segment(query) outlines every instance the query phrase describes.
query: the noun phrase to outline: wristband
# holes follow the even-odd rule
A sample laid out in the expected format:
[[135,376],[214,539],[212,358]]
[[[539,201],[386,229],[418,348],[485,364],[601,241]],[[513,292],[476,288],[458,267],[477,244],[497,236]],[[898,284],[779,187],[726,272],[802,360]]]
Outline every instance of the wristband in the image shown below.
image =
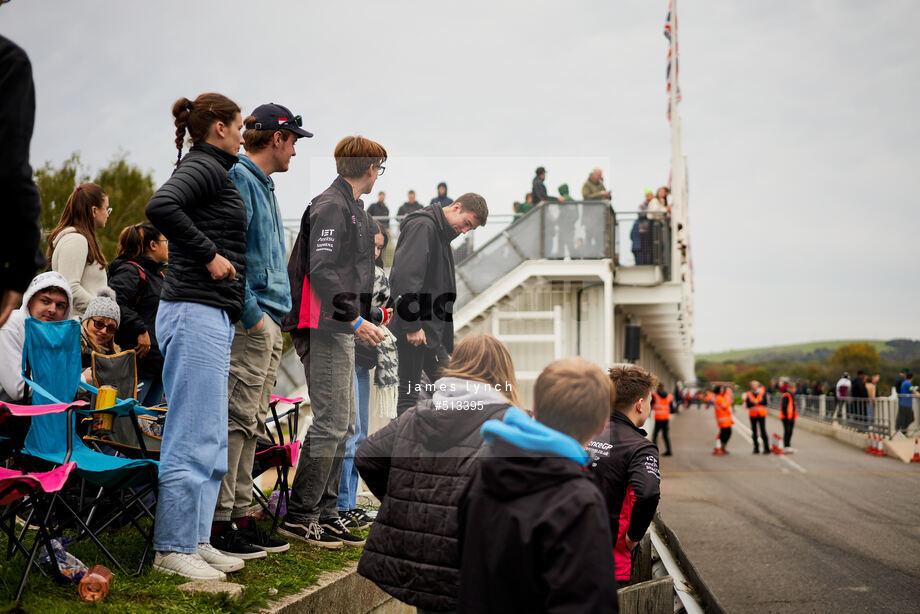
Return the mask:
[[364,321],[362,317],[359,316],[356,322],[351,327],[353,331],[356,331],[361,325]]

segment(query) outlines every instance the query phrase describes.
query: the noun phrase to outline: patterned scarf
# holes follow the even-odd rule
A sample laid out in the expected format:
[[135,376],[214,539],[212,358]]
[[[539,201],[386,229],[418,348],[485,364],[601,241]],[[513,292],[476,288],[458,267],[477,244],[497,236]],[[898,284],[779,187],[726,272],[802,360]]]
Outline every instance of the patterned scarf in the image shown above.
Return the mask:
[[[376,394],[376,408],[379,416],[390,419],[394,419],[398,416],[396,410],[398,395],[398,357],[395,337],[387,327],[380,327],[385,336],[384,340],[377,344],[377,364],[374,374],[374,384],[377,389]],[[389,299],[390,291],[388,279],[382,268],[376,266],[373,307],[384,307]]]

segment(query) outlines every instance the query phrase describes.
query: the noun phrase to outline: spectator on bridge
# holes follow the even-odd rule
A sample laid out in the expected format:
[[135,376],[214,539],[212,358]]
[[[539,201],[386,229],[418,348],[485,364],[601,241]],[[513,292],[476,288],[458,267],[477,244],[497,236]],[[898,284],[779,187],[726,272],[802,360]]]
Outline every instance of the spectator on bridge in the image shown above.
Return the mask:
[[[163,381],[170,412],[164,431],[159,470],[159,492],[154,533],[154,570],[198,580],[221,580],[225,572],[242,568],[243,561],[220,553],[210,545],[211,525],[222,478],[227,468],[227,389],[233,323],[240,318],[244,307],[246,216],[244,203],[229,174],[242,142],[240,106],[221,94],[203,93],[193,101],[182,97],[172,105],[179,162],[171,177],[156,192],[146,206],[147,217],[169,241],[169,262],[156,321],[159,345],[164,356]],[[187,156],[181,156],[187,131],[193,144]]]
[[447,196],[447,185],[444,181],[437,185],[437,196],[431,199],[430,205],[438,205],[442,207],[447,207],[455,201]]
[[57,272],[49,271],[34,277],[25,290],[21,306],[11,314],[4,325],[0,329],[0,401],[19,404],[28,404],[28,392],[22,376],[22,351],[25,339],[25,321],[29,316],[45,322],[66,320],[71,317],[72,307],[72,297],[69,283]]
[[287,258],[280,209],[275,193],[273,175],[288,172],[298,139],[313,137],[312,133],[302,128],[302,118],[280,104],[271,103],[258,106],[244,119],[244,152],[229,173],[245,204],[246,234],[245,257],[248,269],[242,317],[235,325],[230,354],[230,369],[228,381],[228,469],[222,480],[212,525],[210,544],[221,552],[245,560],[265,558],[268,553],[284,552],[291,546],[284,541],[269,535],[250,519],[248,512],[252,499],[252,472],[259,434],[264,435],[264,427],[283,349],[282,319],[290,311],[292,304],[289,280],[285,272]]
[[836,402],[835,413],[835,417],[842,417],[847,409],[847,397],[849,397],[852,384],[849,373],[844,372],[840,379],[836,382],[835,389]]
[[398,209],[396,218],[397,223],[401,223],[402,219],[410,213],[421,209],[424,207],[416,199],[416,194],[414,190],[409,190],[407,194],[407,201]]
[[594,168],[591,172],[582,189],[583,200],[609,200],[612,194],[606,188],[603,182],[603,176],[601,168]]
[[389,210],[385,202],[385,192],[381,191],[378,194],[378,200],[370,205],[367,209],[367,213],[372,216],[375,221],[379,222],[387,234],[389,234],[389,226],[390,222],[389,215]]
[[558,189],[560,196],[559,200],[562,204],[559,208],[556,224],[556,234],[558,238],[559,256],[564,257],[574,258],[583,256],[583,241],[575,239],[575,226],[581,213],[582,205],[569,202],[574,200],[570,194],[568,185],[564,183],[560,185]]
[[720,430],[719,438],[721,442],[723,453],[728,455],[727,444],[732,434],[733,419],[732,408],[734,403],[732,387],[729,385],[718,385],[714,391],[714,412],[717,423]]
[[784,451],[791,454],[795,451],[791,446],[791,439],[796,420],[798,416],[797,403],[795,396],[797,389],[795,381],[790,381],[787,389],[782,395],[780,412],[780,416],[783,426],[783,439]]
[[476,464],[460,510],[461,575],[458,612],[571,612],[614,613],[618,611],[612,538],[606,503],[584,467],[591,461],[583,446],[606,428],[613,393],[610,381],[598,367],[582,358],[557,359],[543,370],[534,385],[534,420],[517,408],[507,409],[502,420],[490,420],[482,426],[482,437],[488,442]]
[[40,250],[41,232],[40,221],[41,201],[29,161],[29,152],[33,132],[35,109],[35,95],[31,64],[25,51],[7,38],[0,36],[0,91],[4,92],[0,100],[0,191],[4,199],[4,222],[0,231],[0,328],[4,325],[22,300],[24,308],[28,302],[23,296],[37,270],[44,266],[45,260]]
[[878,384],[880,378],[880,374],[874,374],[866,383],[866,387],[869,400],[867,410],[867,421],[871,423],[873,419],[875,403],[873,400],[877,398]]
[[399,399],[397,410],[400,415],[417,403],[423,370],[432,382],[437,379],[439,371],[446,366],[448,356],[453,350],[453,321],[451,312],[456,295],[456,284],[454,269],[454,258],[450,245],[454,238],[486,223],[489,209],[484,198],[476,193],[466,193],[446,207],[431,205],[421,212],[403,220],[390,274],[391,291],[397,306],[390,328],[397,340],[399,371]]
[[363,545],[364,540],[352,534],[338,515],[337,502],[347,441],[354,435],[356,404],[354,389],[355,361],[355,342],[361,342],[373,347],[386,338],[368,305],[361,297],[372,294],[375,271],[371,219],[364,210],[360,196],[371,192],[386,160],[386,151],[380,144],[359,136],[343,138],[335,148],[337,177],[329,188],[312,200],[302,217],[301,227],[288,264],[293,308],[282,321],[283,330],[288,331],[303,365],[310,394],[313,421],[307,433],[293,482],[286,516],[279,531],[283,535],[329,549],[339,549],[345,545]]
[[88,182],[77,186],[67,199],[58,224],[49,234],[47,256],[51,270],[59,272],[68,280],[73,294],[73,315],[81,317],[87,306],[96,296],[99,290],[107,286],[106,262],[96,233],[98,229],[104,228],[111,212],[108,195],[95,183]]
[[615,540],[614,556],[617,582],[629,582],[632,560],[632,551],[646,532],[656,511],[660,496],[659,449],[648,440],[646,431],[642,429],[652,411],[653,392],[660,384],[654,375],[637,366],[613,367],[607,372],[613,387],[610,422],[606,430],[586,447],[595,455],[592,471],[596,482],[607,504],[608,525]]
[[501,418],[511,406],[521,406],[513,363],[509,352],[496,338],[486,335],[476,335],[465,338],[458,346],[444,375],[433,384],[434,393],[366,439],[357,451],[355,462],[369,489],[382,503],[357,570],[390,594],[424,612],[456,610],[460,579],[460,555],[458,545],[458,507],[471,470],[483,444],[480,427],[489,418]]
[[853,419],[858,422],[866,422],[868,399],[868,392],[866,384],[867,376],[864,371],[859,370],[855,379],[853,379],[850,395],[853,399],[851,408],[853,415]]
[[668,199],[670,192],[668,188],[663,186],[658,189],[654,198],[649,202],[649,208],[650,216],[654,219],[663,219],[666,215],[670,214],[670,205]]
[[759,449],[758,430],[763,444],[763,454],[770,454],[770,447],[765,424],[767,414],[766,401],[766,391],[759,381],[753,380],[750,383],[750,390],[745,393],[745,404],[748,409],[751,426],[751,435],[753,442],[753,454],[759,453]]
[[909,370],[906,368],[902,368],[899,372],[894,385],[893,390],[894,394],[899,394],[901,389],[902,384],[905,379],[905,375]]
[[913,402],[913,398],[917,396],[916,389],[912,383],[913,373],[909,371],[904,373],[904,378],[898,391],[899,405],[895,428],[905,436],[910,425],[914,421]]
[[547,190],[545,186],[545,180],[547,172],[545,168],[541,166],[535,170],[535,176],[532,181],[532,188],[531,192],[533,202],[536,206],[545,201],[554,202],[563,202],[563,199],[556,197],[552,197],[547,194]]
[[513,207],[515,214],[513,221],[517,221],[521,217],[531,210],[533,207],[532,193],[529,192],[525,194],[524,202],[514,202]]
[[657,447],[658,436],[661,432],[667,450],[661,456],[672,456],[669,435],[669,428],[671,408],[674,402],[674,397],[666,392],[661,382],[652,397],[654,416],[653,441]]
[[163,359],[156,337],[155,324],[164,278],[162,269],[168,258],[168,240],[148,221],[123,228],[119,238],[118,256],[110,263],[108,271],[108,285],[116,292],[116,299],[121,310],[121,323],[115,339],[122,348],[135,348],[137,360],[137,403],[143,406],[162,404],[164,394],[162,380]]
[[652,244],[652,224],[647,215],[647,203],[641,203],[637,218],[634,222],[630,232],[631,250],[634,256],[634,263],[637,265],[645,265],[652,264],[653,259],[652,256],[653,249]]

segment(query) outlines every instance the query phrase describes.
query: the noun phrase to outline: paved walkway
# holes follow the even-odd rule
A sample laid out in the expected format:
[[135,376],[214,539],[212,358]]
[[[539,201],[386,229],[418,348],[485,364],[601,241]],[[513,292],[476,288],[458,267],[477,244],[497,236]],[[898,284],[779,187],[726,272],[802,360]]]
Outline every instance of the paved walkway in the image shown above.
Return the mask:
[[[677,535],[697,569],[729,612],[920,612],[920,464],[908,465],[890,458],[877,458],[829,437],[796,430],[791,443],[797,452],[790,456],[753,455],[747,411],[736,407],[734,432],[726,456],[712,456],[717,429],[713,411],[693,408],[671,418],[672,457],[662,458],[662,517]],[[780,421],[767,417],[767,434],[783,432]]]

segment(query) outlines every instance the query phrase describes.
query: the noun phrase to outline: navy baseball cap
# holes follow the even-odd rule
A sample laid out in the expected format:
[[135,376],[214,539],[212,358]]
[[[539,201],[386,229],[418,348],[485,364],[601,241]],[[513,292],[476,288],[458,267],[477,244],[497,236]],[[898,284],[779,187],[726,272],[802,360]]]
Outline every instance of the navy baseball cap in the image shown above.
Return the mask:
[[271,103],[258,106],[251,114],[255,118],[255,122],[246,126],[247,129],[266,130],[287,130],[301,137],[313,137],[313,133],[307,131],[302,128],[302,117],[299,115],[295,115],[287,108],[282,105]]

